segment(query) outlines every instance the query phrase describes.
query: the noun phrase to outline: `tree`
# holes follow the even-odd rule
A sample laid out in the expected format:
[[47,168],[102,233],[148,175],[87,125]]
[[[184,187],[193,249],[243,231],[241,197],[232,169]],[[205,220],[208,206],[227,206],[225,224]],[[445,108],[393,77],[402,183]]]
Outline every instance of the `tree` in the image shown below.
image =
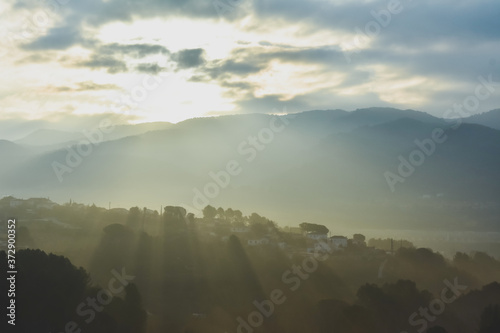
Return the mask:
[[207,219],[211,220],[216,216],[217,212],[217,211],[213,206],[209,205],[207,205],[203,210],[203,215],[205,219]]
[[456,265],[461,265],[466,263],[470,263],[471,259],[466,253],[458,252],[456,252],[455,256],[454,254],[453,263]]
[[327,234],[329,231],[329,230],[326,226],[322,225],[304,222],[299,225],[299,226],[303,231],[308,232],[314,232],[323,234]]
[[[78,321],[75,310],[79,303],[86,299],[85,295],[89,282],[89,276],[83,268],[76,268],[68,259],[64,257],[46,253],[40,250],[21,250],[16,253],[17,266],[22,267],[22,274],[17,274],[15,295],[16,313],[15,332],[60,332],[64,330],[64,325],[69,321]],[[7,291],[8,279],[1,279],[0,284],[1,289]],[[7,262],[6,253],[2,251],[0,255],[0,261]],[[2,323],[6,321],[7,317],[2,319]],[[2,304],[4,299],[2,294]]]
[[353,240],[357,241],[355,242],[359,242],[361,243],[365,242],[366,237],[364,235],[360,234],[354,234],[353,236]]
[[480,318],[480,326],[479,333],[496,333],[500,332],[500,304],[494,304],[496,305],[489,304],[483,311]]
[[131,229],[136,230],[139,228],[140,224],[140,211],[139,207],[133,207],[131,208],[130,208],[126,223]]
[[225,212],[223,208],[221,207],[220,206],[217,210],[217,217],[220,219],[225,219]]
[[186,217],[187,219],[187,221],[191,222],[189,223],[194,223],[195,221],[195,215],[192,213],[188,213]]
[[239,210],[234,210],[234,222],[243,222],[243,215],[241,211]]
[[229,208],[225,211],[225,215],[227,219],[231,222],[233,222],[234,216],[235,218],[235,213],[233,209],[231,208]]
[[447,332],[443,327],[439,326],[434,326],[430,328],[429,328],[426,333],[447,333]]
[[175,206],[166,206],[164,209],[164,229],[165,235],[169,235],[171,236],[180,232],[184,232],[187,228],[186,219],[186,215],[187,211],[183,207]]
[[147,314],[142,305],[142,298],[135,284],[131,283],[125,287],[126,296],[125,297],[122,311],[123,315],[123,320],[124,324],[123,331],[133,333],[140,333],[145,332],[147,318]]

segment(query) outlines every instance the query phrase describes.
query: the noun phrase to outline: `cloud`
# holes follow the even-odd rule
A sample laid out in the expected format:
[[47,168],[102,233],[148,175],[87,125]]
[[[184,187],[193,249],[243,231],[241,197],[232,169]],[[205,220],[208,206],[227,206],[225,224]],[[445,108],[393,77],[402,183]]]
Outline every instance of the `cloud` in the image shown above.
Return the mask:
[[205,63],[204,55],[205,51],[199,47],[195,49],[185,49],[175,53],[172,57],[177,63],[179,68],[184,69],[198,67]]
[[210,67],[205,69],[205,72],[212,78],[216,78],[224,76],[234,75],[239,76],[245,76],[259,72],[265,68],[265,64],[261,61],[257,61],[253,64],[249,58],[247,61],[240,61],[240,62],[230,59],[212,63]]
[[51,61],[56,57],[56,54],[52,52],[48,51],[47,51],[42,54],[40,53],[32,53],[29,55],[17,61],[16,63],[21,65],[24,64],[43,63]]
[[160,54],[165,55],[169,55],[170,51],[162,45],[148,44],[123,44],[114,43],[110,44],[99,45],[97,53],[101,54],[114,55],[118,54],[138,59],[146,57],[146,56]]
[[166,69],[162,67],[157,64],[147,63],[149,64],[140,64],[137,66],[135,68],[136,71],[148,74],[155,75],[156,75]]
[[[474,85],[479,75],[486,75],[499,68],[490,65],[492,59],[500,60],[500,21],[498,15],[500,5],[497,0],[422,0],[418,1],[402,0],[403,12],[391,15],[391,21],[361,47],[353,50],[351,62],[347,62],[342,49],[348,44],[352,44],[368,22],[376,22],[375,14],[387,9],[389,0],[272,0],[246,0],[244,9],[228,13],[221,20],[211,1],[184,0],[149,0],[140,2],[131,0],[70,0],[56,12],[55,26],[32,42],[23,44],[21,55],[18,65],[51,61],[73,66],[106,71],[111,74],[135,71],[155,75],[173,63],[178,72],[187,70],[190,82],[202,82],[214,87],[240,111],[272,109],[275,104],[294,103],[299,108],[340,107],[353,110],[358,107],[385,106],[389,95],[400,96],[393,102],[406,101],[401,96],[420,95],[421,104],[414,106],[409,98],[405,107],[420,108],[429,111],[453,100],[461,101]],[[148,19],[202,20],[208,24],[227,24],[231,32],[228,36],[213,34],[224,52],[214,52],[212,47],[205,46],[213,41],[196,39],[196,34],[181,42],[157,42],[153,38],[144,43],[111,43],[98,40],[103,25],[114,22],[135,22],[141,25]],[[79,45],[90,52],[88,58],[75,60],[67,49]],[[41,7],[38,0],[16,1],[18,11]],[[159,54],[168,64],[155,60]],[[236,19],[247,15],[248,19],[243,22]]]
[[[116,43],[108,44],[102,44],[94,43],[94,52],[87,61],[70,62],[70,66],[83,67],[87,67],[91,69],[106,69],[108,73],[113,74],[127,72],[133,68],[137,71],[152,74],[156,74],[165,69],[163,65],[167,64],[170,51],[163,46],[154,44],[120,44]],[[159,60],[162,65],[150,63],[146,64],[142,64],[132,67],[127,65],[128,59],[141,59],[150,56],[159,54],[165,56]]]
[[85,82],[81,82],[77,83],[77,88],[76,86],[75,91],[89,91],[108,90],[121,90],[123,89],[114,84],[100,84],[90,81],[83,81]]
[[127,72],[128,70],[127,66],[125,62],[117,59],[110,56],[101,56],[94,54],[89,60],[76,63],[77,66],[83,67],[87,67],[93,69],[106,69],[108,73],[113,74],[123,72]]
[[50,29],[46,35],[40,37],[29,43],[22,45],[22,49],[30,51],[53,50],[63,50],[73,46],[80,43],[84,41],[78,29],[70,25],[70,26],[57,27]]

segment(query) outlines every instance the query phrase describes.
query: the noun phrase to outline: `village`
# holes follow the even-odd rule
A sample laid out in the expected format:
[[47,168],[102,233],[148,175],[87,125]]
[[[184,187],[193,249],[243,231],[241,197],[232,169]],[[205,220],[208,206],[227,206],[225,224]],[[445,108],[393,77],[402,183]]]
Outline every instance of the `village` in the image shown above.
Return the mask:
[[[53,202],[48,198],[40,198],[20,199],[9,196],[0,199],[0,219],[16,218],[18,222],[18,238],[27,238],[31,241],[23,245],[23,239],[18,240],[20,243],[18,248],[29,247],[40,231],[50,230],[55,233],[62,231],[67,232],[95,229],[102,229],[111,224],[122,224],[134,231],[144,232],[151,236],[165,235],[169,212],[181,209],[183,222],[191,230],[196,229],[198,237],[206,241],[217,242],[227,242],[232,234],[237,236],[241,243],[248,248],[262,248],[277,247],[290,255],[300,253],[305,255],[320,252],[339,252],[347,250],[353,250],[366,252],[380,250],[391,252],[394,248],[394,244],[389,240],[371,240],[371,244],[367,244],[365,236],[361,234],[347,235],[336,235],[323,225],[304,222],[297,226],[288,226],[280,227],[274,222],[256,213],[244,217],[240,210],[216,208],[211,206],[205,207],[202,217],[197,217],[190,213],[186,213],[183,208],[170,206],[164,207],[161,215],[157,210],[134,207],[130,209],[120,208],[104,208],[93,205],[86,205],[70,201],[62,205]],[[4,224],[0,224],[0,246],[4,247],[6,240],[6,232]],[[404,246],[412,247],[411,243],[405,242]]]

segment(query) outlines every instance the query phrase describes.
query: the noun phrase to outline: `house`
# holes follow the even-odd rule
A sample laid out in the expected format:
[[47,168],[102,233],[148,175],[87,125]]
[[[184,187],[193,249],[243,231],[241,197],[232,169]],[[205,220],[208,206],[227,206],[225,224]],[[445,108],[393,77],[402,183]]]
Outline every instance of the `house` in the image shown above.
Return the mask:
[[245,226],[234,226],[236,227],[231,227],[231,232],[236,233],[245,233],[249,232],[249,228]]
[[309,239],[318,240],[327,240],[328,238],[327,234],[326,233],[314,232],[310,232],[306,234]]
[[331,252],[331,248],[330,247],[327,243],[323,242],[317,242],[311,247],[307,248],[307,252],[310,253],[329,253]]
[[40,208],[47,209],[51,209],[55,206],[58,205],[50,200],[51,199],[45,198],[31,198],[27,200],[26,199],[26,204],[31,207],[38,209],[42,209]]
[[333,236],[329,238],[332,245],[335,250],[339,250],[347,247],[348,241],[347,237],[343,236]]
[[9,204],[11,208],[13,208],[21,206],[23,204],[23,200],[16,199],[12,199]]

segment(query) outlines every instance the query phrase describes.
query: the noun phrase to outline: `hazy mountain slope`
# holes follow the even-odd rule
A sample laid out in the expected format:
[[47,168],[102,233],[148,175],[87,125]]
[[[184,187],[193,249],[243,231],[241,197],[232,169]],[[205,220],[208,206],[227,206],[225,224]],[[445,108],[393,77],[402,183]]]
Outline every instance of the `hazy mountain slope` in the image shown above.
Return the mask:
[[412,119],[423,122],[434,123],[444,123],[443,120],[435,117],[423,112],[412,110],[402,110],[391,108],[368,108],[364,109],[360,109],[350,112],[341,119],[342,125],[351,129],[363,126],[374,125],[380,124],[404,118]]
[[[348,115],[339,110],[306,112],[284,117],[259,114],[191,119],[161,130],[101,143],[80,160],[66,149],[35,155],[11,172],[1,172],[0,188],[14,195],[48,195],[57,200],[75,200],[105,204],[109,201],[125,206],[140,203],[145,205],[176,204],[195,207],[197,203],[254,210],[259,206],[259,211],[284,222],[305,220],[347,223],[351,221],[369,224],[375,219],[383,224],[400,223],[406,226],[429,221],[447,223],[456,216],[459,224],[466,214],[448,213],[443,209],[415,208],[415,214],[408,216],[398,206],[419,205],[423,195],[441,195],[446,201],[461,202],[476,200],[485,202],[500,199],[500,132],[483,126],[464,124],[454,131],[442,120],[412,111],[404,111],[398,119],[394,110],[369,109]],[[442,129],[448,138],[445,143],[435,145],[435,152],[425,157],[425,162],[401,182],[395,183],[393,193],[383,173],[398,174],[399,156],[408,160],[411,153],[418,148],[414,140],[428,140],[435,129]],[[215,183],[214,174],[226,181],[221,173],[232,160],[237,163],[242,172],[230,177],[228,184],[218,185],[213,195],[206,194],[206,184]],[[52,165],[65,165],[68,157],[72,163],[60,182]],[[250,143],[254,139],[261,140],[258,148]],[[345,131],[345,123],[356,129]],[[204,199],[200,199],[199,192],[205,192]],[[489,219],[484,223],[494,226]],[[396,119],[385,122],[380,119]]]
[[41,129],[35,131],[24,137],[16,141],[16,143],[21,145],[42,146],[50,146],[68,142],[77,142],[80,140],[85,139],[85,137],[82,133],[74,132],[69,132],[50,129]]
[[[28,149],[9,141],[5,140],[0,140],[0,174],[1,178],[13,176],[13,177],[18,178],[19,176],[17,173],[18,168],[28,161],[32,157],[36,154],[32,150]],[[7,195],[7,192],[2,193],[2,190],[6,190],[4,185],[0,180],[0,195]]]
[[495,109],[497,110],[492,110],[488,112],[483,113],[476,115],[471,116],[463,119],[463,122],[468,123],[477,124],[490,127],[495,129],[500,130],[500,109]]
[[76,144],[83,140],[87,141],[92,140],[100,140],[105,141],[114,140],[130,136],[138,135],[153,131],[166,129],[174,125],[167,122],[157,122],[155,123],[145,123],[134,125],[118,125],[106,131],[96,128],[89,128],[79,132],[72,132],[49,129],[39,129],[16,141],[17,144],[28,146],[35,146],[42,151],[55,150]]

